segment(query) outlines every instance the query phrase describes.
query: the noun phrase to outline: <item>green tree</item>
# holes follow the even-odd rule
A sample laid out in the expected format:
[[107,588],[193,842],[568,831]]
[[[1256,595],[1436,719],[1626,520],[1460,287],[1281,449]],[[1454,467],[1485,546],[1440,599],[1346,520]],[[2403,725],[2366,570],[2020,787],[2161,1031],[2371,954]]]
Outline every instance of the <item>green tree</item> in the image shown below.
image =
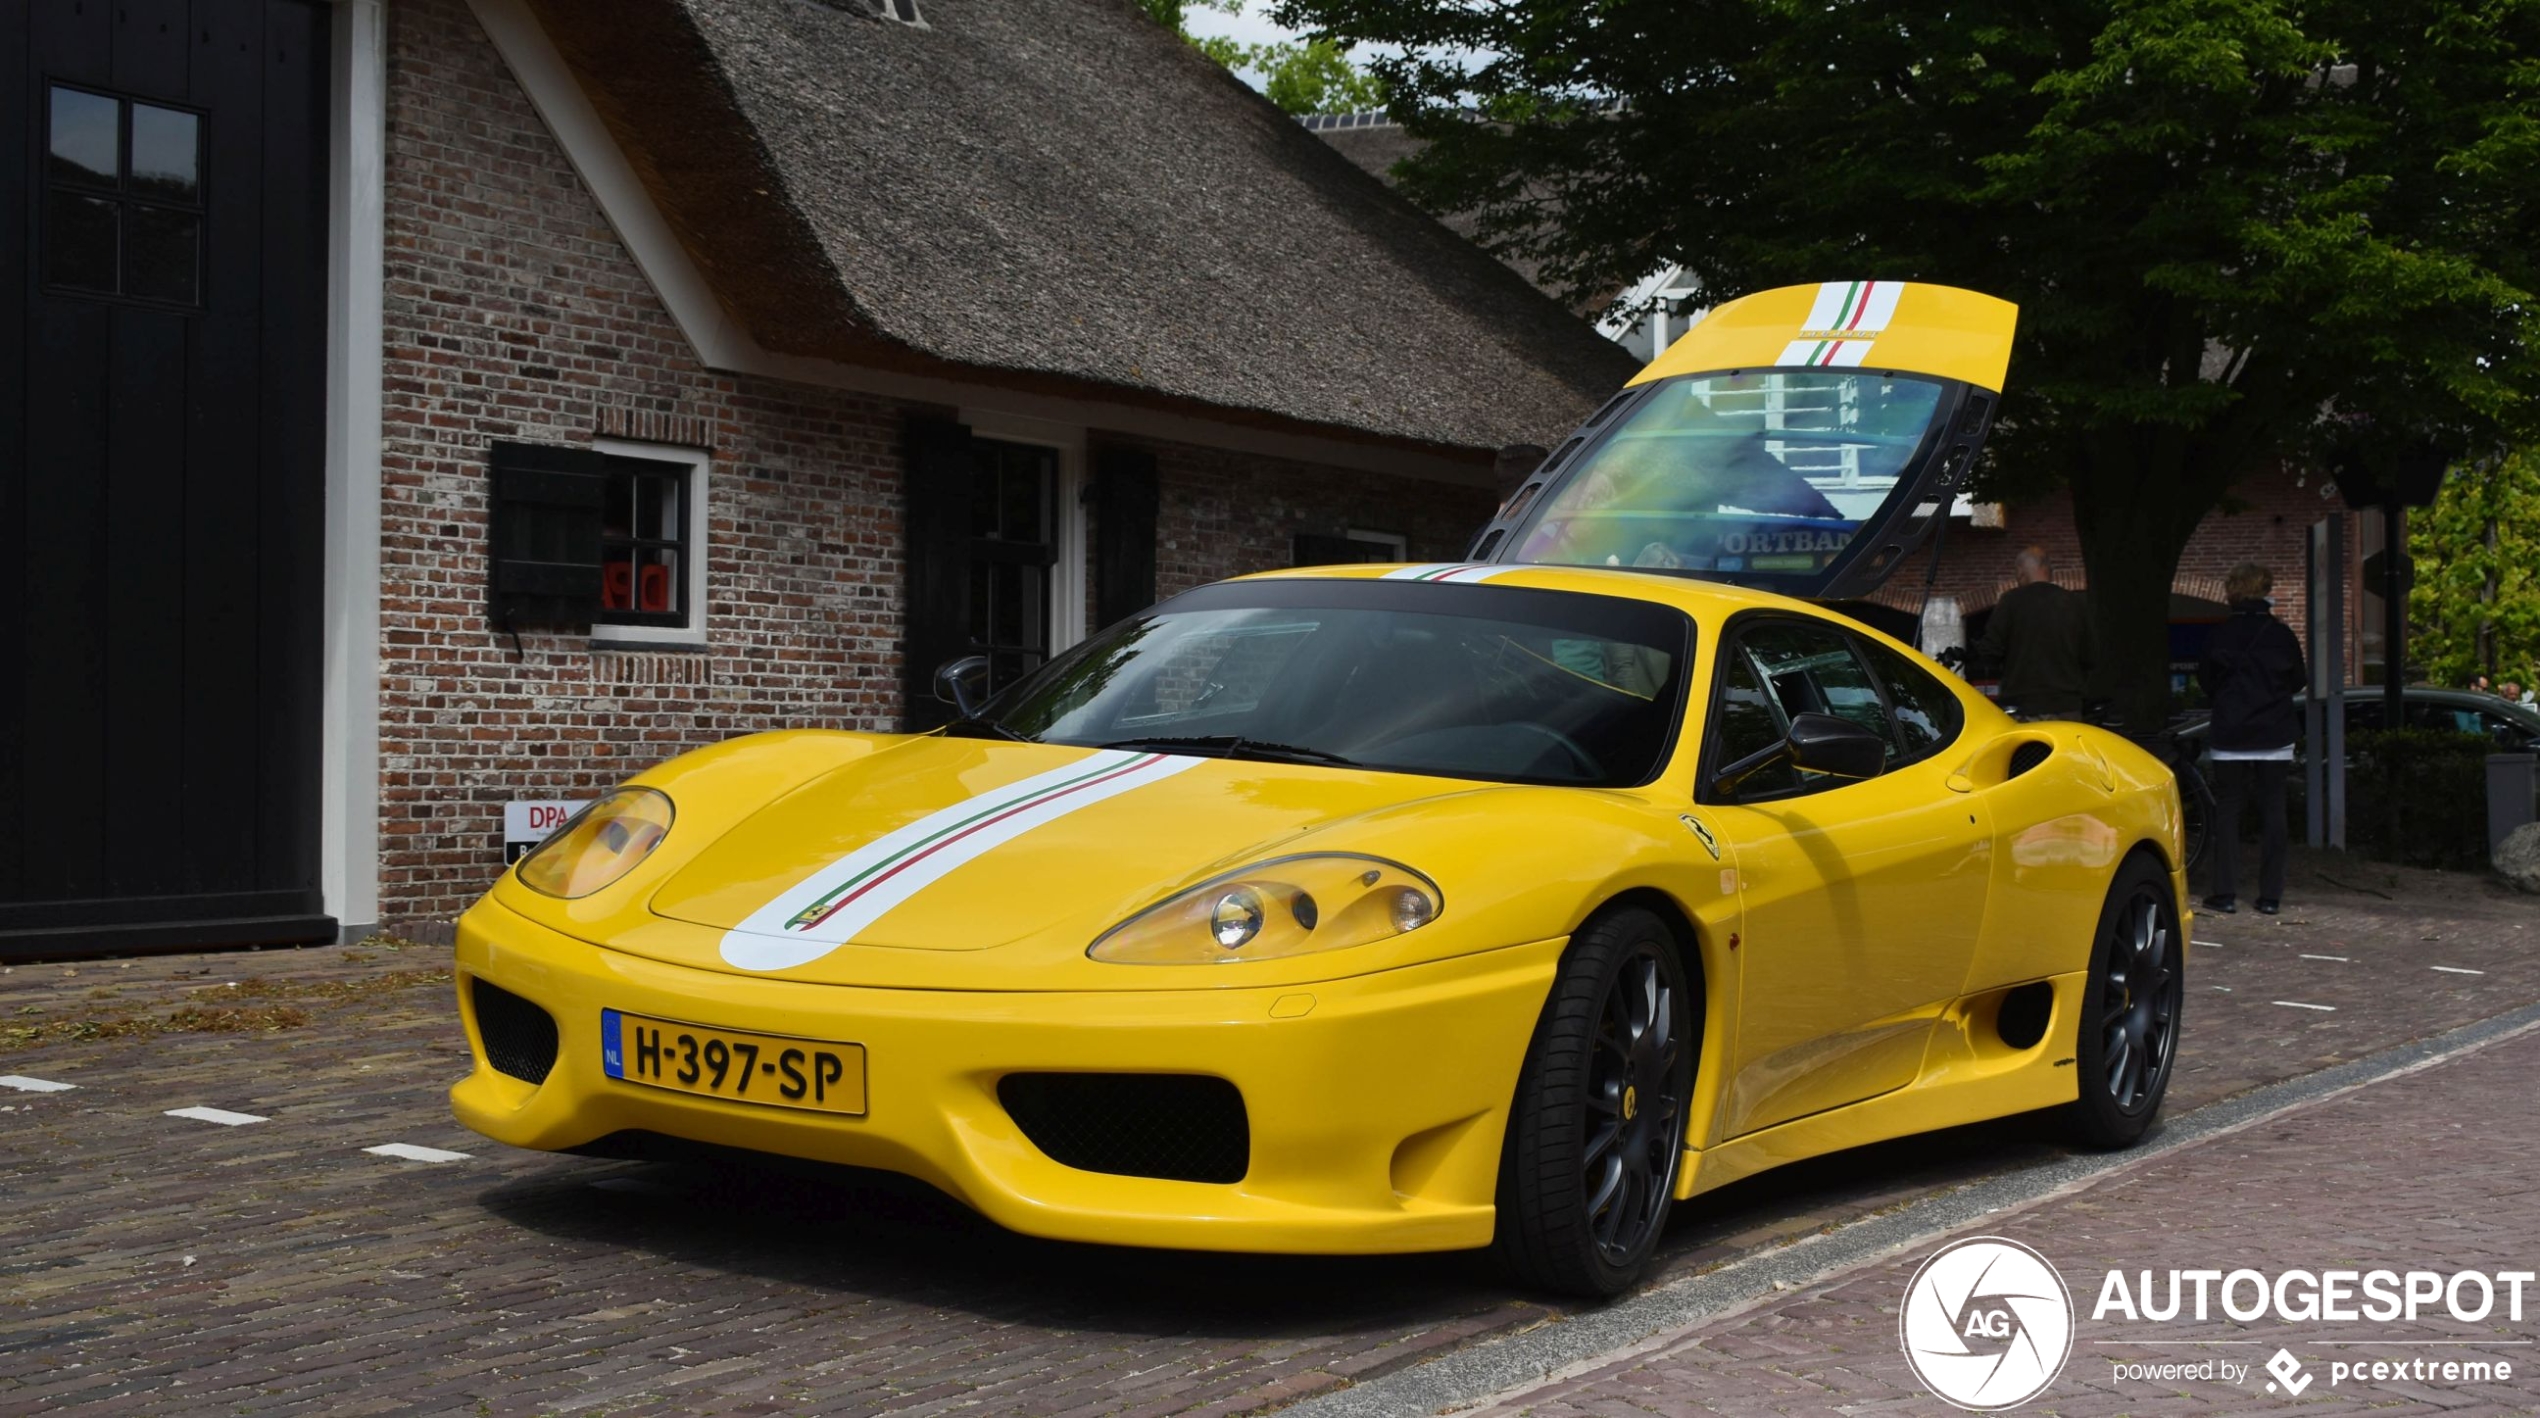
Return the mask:
[[1326,38],[1246,43],[1222,36],[1201,37],[1190,34],[1185,17],[1192,6],[1240,15],[1245,0],[1136,0],[1153,20],[1175,31],[1229,70],[1258,77],[1258,86],[1273,103],[1290,114],[1357,112],[1385,108],[1387,97],[1384,83],[1352,61],[1344,47]]
[[1830,0],[1652,0],[1476,5],[1460,0],[1280,0],[1277,19],[1338,43],[1381,45],[1373,70],[1427,148],[1404,167],[1407,190],[1434,210],[1474,213],[1485,241],[1587,298],[1674,262],[1719,298],[1776,285],[1865,276],[1944,282],[1996,293],[2022,305],[2020,336],[1984,490],[2012,498],[2070,484],[2102,648],[2136,721],[2165,707],[2166,601],[2184,542],[2239,480],[2288,458],[2316,457],[2345,420],[2483,438],[2516,416],[2529,387],[2540,136],[2540,0]]
[[1290,114],[1361,112],[1386,107],[1386,90],[1379,79],[1356,66],[1340,46],[1325,38],[1245,44],[1221,37],[1195,40],[1201,49],[1235,72],[1260,75],[1260,88],[1271,101]]
[[2454,469],[2432,507],[2412,514],[2408,540],[2417,571],[2409,608],[2413,638],[2410,656],[2438,683],[2461,684],[2480,674],[2530,685],[2540,661],[2540,454],[2526,449],[2482,469]]

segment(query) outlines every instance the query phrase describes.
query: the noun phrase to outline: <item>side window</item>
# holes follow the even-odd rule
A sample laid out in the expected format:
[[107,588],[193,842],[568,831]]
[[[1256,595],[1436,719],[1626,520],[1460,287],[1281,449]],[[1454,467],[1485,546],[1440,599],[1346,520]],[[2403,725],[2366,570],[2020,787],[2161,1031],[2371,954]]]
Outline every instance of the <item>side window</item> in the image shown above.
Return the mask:
[[1880,644],[1864,641],[1863,645],[1887,689],[1895,728],[1895,744],[1888,759],[1891,767],[1921,758],[1954,740],[1964,724],[1961,705],[1942,683],[1901,654]]
[[[1878,732],[1893,763],[1906,753],[1874,679],[1852,647],[1851,639],[1835,628],[1793,620],[1768,620],[1749,624],[1724,646],[1710,766],[1715,770],[1784,738],[1791,719],[1801,713],[1832,714]],[[1747,778],[1737,796],[1746,801],[1837,786],[1844,782],[1779,764]]]
[[1794,621],[1767,621],[1754,625],[1741,638],[1785,718],[1808,711],[1845,718],[1879,734],[1888,746],[1891,760],[1898,754],[1898,741],[1876,683],[1852,649],[1849,638],[1835,628]]
[[[1721,651],[1721,693],[1717,696],[1710,768],[1715,771],[1783,740],[1787,732],[1787,720],[1765,688],[1742,644],[1731,642]],[[1749,799],[1786,794],[1799,788],[1797,772],[1785,762],[1757,772],[1740,786],[1739,797]]]

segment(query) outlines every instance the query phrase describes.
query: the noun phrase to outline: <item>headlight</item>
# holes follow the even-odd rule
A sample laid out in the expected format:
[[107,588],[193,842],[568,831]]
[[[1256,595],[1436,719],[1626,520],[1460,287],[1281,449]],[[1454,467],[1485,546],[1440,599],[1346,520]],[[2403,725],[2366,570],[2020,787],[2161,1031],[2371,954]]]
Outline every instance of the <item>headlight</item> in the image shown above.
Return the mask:
[[619,787],[580,811],[520,862],[517,871],[522,883],[545,894],[569,900],[588,896],[618,881],[637,866],[665,837],[673,822],[673,802],[661,791],[642,787]]
[[1281,958],[1366,944],[1421,928],[1442,914],[1443,896],[1432,880],[1396,862],[1360,855],[1314,854],[1273,860],[1221,875],[1163,901],[1106,932],[1087,951],[1093,959],[1116,963],[1204,964]]

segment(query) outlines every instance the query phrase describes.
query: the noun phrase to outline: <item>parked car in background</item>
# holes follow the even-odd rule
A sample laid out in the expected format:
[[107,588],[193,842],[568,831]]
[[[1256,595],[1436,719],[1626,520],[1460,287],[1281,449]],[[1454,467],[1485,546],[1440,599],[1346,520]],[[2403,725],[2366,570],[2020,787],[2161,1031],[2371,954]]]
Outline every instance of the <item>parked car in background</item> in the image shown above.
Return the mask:
[[[2497,752],[2522,752],[2540,744],[2540,710],[2477,691],[2415,685],[2403,687],[2403,729],[2474,734],[2491,739]],[[2376,732],[2388,727],[2383,687],[2351,685],[2340,691],[2347,735]],[[2208,727],[2201,722],[2178,729],[2177,737],[2193,745],[2199,757],[2204,756],[2203,739]],[[2297,696],[2297,704],[2306,703],[2306,696]]]

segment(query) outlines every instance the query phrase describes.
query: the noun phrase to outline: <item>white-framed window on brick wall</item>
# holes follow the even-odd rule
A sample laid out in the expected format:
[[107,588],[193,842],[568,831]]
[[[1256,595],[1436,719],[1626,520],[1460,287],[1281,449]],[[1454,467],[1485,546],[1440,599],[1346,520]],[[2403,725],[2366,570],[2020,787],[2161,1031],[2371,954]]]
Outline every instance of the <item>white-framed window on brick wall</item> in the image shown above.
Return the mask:
[[706,607],[710,454],[700,449],[600,437],[592,448],[608,459],[601,515],[601,588],[591,627],[595,644],[704,645],[707,639]]

